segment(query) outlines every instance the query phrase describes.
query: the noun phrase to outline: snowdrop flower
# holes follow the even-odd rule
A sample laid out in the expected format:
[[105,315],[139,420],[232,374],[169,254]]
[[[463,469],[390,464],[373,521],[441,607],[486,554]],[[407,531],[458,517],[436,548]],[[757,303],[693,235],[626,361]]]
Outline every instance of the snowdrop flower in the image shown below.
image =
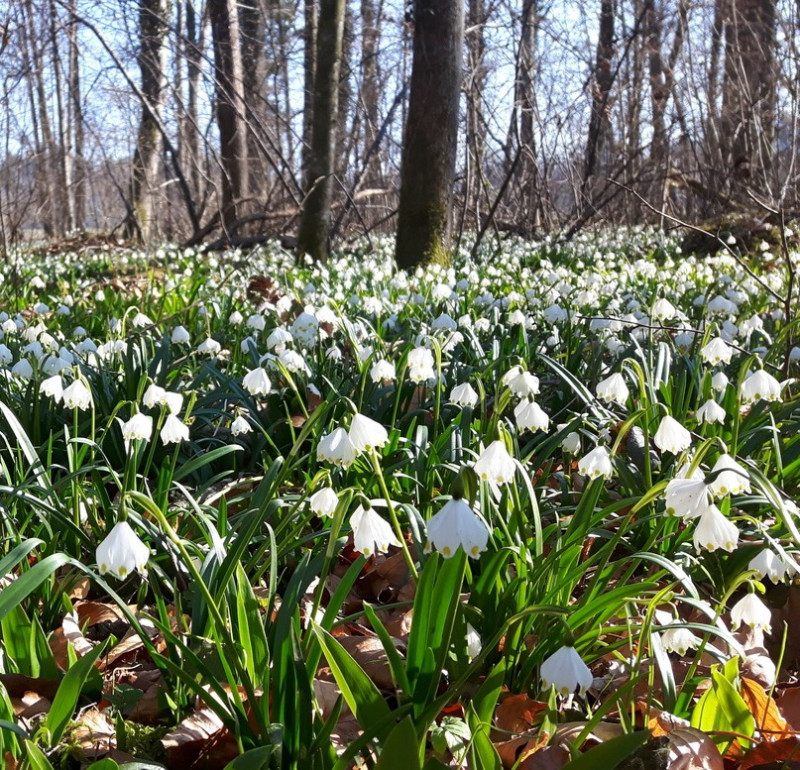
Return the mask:
[[759,554],[752,558],[748,564],[748,569],[756,571],[760,578],[767,578],[774,583],[783,582],[790,571],[795,573],[799,570],[793,562],[788,562],[775,553],[770,549],[766,548],[759,552]]
[[477,558],[481,552],[486,549],[489,533],[485,523],[477,516],[463,499],[455,497],[443,506],[427,523],[428,536],[431,543],[446,559],[452,557],[460,545],[471,558]]
[[749,375],[742,383],[740,389],[740,397],[743,404],[749,404],[759,400],[776,401],[780,400],[781,396],[781,385],[773,376],[763,370],[759,370]]
[[458,325],[456,321],[447,313],[441,313],[431,324],[431,328],[435,330],[446,330],[453,331],[457,329]]
[[417,347],[409,352],[407,359],[409,380],[418,384],[435,378],[434,359],[432,352],[428,349],[424,347]]
[[153,423],[153,418],[142,413],[136,413],[127,421],[122,424],[122,434],[126,444],[133,440],[142,440],[147,441],[152,437]]
[[613,468],[609,451],[606,446],[598,446],[585,455],[578,463],[578,472],[592,479],[600,477],[609,478],[613,475]]
[[691,434],[680,423],[670,416],[666,415],[662,419],[656,432],[653,438],[655,445],[663,452],[669,452],[676,455],[688,448],[691,444]]
[[478,403],[479,395],[468,382],[455,386],[451,391],[449,399],[451,403],[460,406],[473,407]]
[[330,433],[322,437],[317,447],[317,459],[330,462],[335,465],[339,465],[346,468],[353,463],[357,456],[358,452],[349,437],[347,432],[344,428],[340,427]]
[[263,367],[259,367],[251,370],[244,376],[242,384],[245,389],[252,395],[260,395],[265,396],[271,391],[271,383],[266,371]]
[[165,419],[164,424],[160,432],[160,438],[165,445],[189,440],[189,427],[174,414],[170,413]]
[[707,363],[714,365],[721,363],[729,364],[732,356],[733,350],[721,337],[716,337],[701,348],[700,353],[701,358]]
[[230,429],[233,436],[237,436],[246,434],[252,432],[253,429],[247,419],[241,415],[238,415],[231,423]]
[[729,382],[727,375],[724,372],[720,371],[713,375],[711,384],[714,391],[718,393],[722,393],[727,389]]
[[723,424],[727,415],[725,409],[712,399],[709,399],[697,410],[696,415],[698,422],[709,424],[718,423]]
[[662,632],[661,640],[663,648],[668,652],[674,652],[683,657],[689,649],[696,649],[699,645],[701,641],[689,628],[668,628]]
[[742,493],[749,493],[751,489],[747,470],[727,454],[720,456],[711,470],[711,474],[718,473],[713,481],[709,482],[709,488],[715,497],[720,498],[727,494],[736,495]]
[[693,538],[696,551],[704,550],[713,551],[719,548],[728,552],[732,552],[738,543],[739,531],[735,524],[728,520],[716,505],[711,504],[703,511],[698,520]]
[[174,344],[186,344],[190,342],[191,336],[184,326],[180,325],[173,329],[171,336],[171,342]]
[[613,373],[612,375],[598,383],[596,387],[596,395],[602,400],[608,403],[615,402],[623,406],[625,405],[629,396],[629,390],[621,373]]
[[547,431],[549,430],[550,417],[535,402],[524,398],[514,409],[514,414],[517,426],[520,431],[530,430],[534,432],[538,430]]
[[339,498],[336,492],[330,487],[323,487],[311,495],[309,499],[309,506],[313,512],[319,516],[324,516],[328,517],[333,516],[339,502]]
[[541,663],[540,673],[543,689],[549,689],[552,685],[560,695],[569,695],[577,689],[582,696],[593,683],[593,675],[573,646],[563,646]]
[[374,420],[356,412],[352,419],[348,435],[349,439],[357,454],[359,454],[369,449],[376,449],[385,445],[388,441],[388,433],[384,426]]
[[208,337],[197,347],[196,352],[202,355],[208,355],[213,357],[218,356],[222,349],[220,343],[210,337]]
[[385,384],[393,382],[396,378],[396,370],[394,364],[384,359],[381,359],[374,362],[370,370],[370,377],[374,383],[381,382]]
[[41,384],[41,393],[46,396],[51,397],[57,404],[62,399],[64,390],[61,375],[57,374],[43,381]]
[[489,445],[483,452],[475,463],[474,469],[481,480],[493,482],[497,484],[504,484],[510,482],[513,478],[516,466],[514,460],[509,454],[503,442],[498,439]]
[[759,599],[755,593],[748,593],[731,608],[731,625],[734,630],[738,629],[741,624],[748,625],[751,629],[761,629],[771,634],[771,612],[767,606]]
[[689,477],[678,477],[671,479],[668,483],[665,491],[666,501],[666,514],[686,519],[699,517],[711,504],[709,497],[708,488],[703,476],[698,469]]
[[93,402],[91,393],[84,383],[80,380],[76,380],[63,390],[62,396],[65,407],[69,409],[75,409],[86,410],[90,408]]
[[151,551],[140,539],[127,522],[121,521],[116,524],[106,537],[96,549],[96,559],[101,576],[109,573],[121,579],[126,578],[131,572],[135,570],[143,574]]
[[351,516],[349,522],[353,532],[355,550],[368,557],[376,553],[388,551],[389,546],[401,547],[401,543],[396,538],[389,524],[371,507],[366,508],[359,506]]

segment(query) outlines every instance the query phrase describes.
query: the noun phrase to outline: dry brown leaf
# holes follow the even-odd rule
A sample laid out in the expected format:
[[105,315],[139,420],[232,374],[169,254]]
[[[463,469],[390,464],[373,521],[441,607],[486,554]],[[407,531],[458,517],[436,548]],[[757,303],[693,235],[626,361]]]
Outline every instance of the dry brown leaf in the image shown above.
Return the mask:
[[776,666],[765,647],[761,646],[746,649],[746,657],[742,664],[741,671],[742,675],[758,683],[765,689],[770,689],[775,685],[776,679]]
[[[353,636],[340,636],[337,640],[353,658],[379,689],[393,689],[394,685],[387,657],[381,641],[376,637],[351,635]],[[402,646],[401,640],[395,640],[399,650]]]
[[782,770],[790,770],[794,768],[800,768],[800,737],[792,736],[773,741],[765,741],[746,752],[737,770],[748,770],[773,763]]
[[759,683],[746,677],[741,677],[741,694],[748,706],[756,721],[756,727],[761,734],[762,738],[768,740],[775,740],[789,736],[789,725],[781,714],[774,699],[770,697]]
[[537,750],[524,758],[519,766],[519,770],[559,770],[565,766],[570,760],[570,753],[562,746],[547,746]]
[[93,759],[104,755],[116,747],[116,734],[114,725],[110,718],[96,708],[91,708],[82,712],[70,734],[72,740],[80,746],[86,758]]
[[724,762],[716,745],[707,734],[695,728],[688,727],[676,729],[669,733],[669,749],[667,770],[724,770]]
[[666,711],[661,711],[653,709],[650,713],[650,717],[647,727],[653,737],[657,737],[667,735],[676,730],[690,727],[689,721]]
[[235,738],[223,725],[219,717],[207,708],[201,708],[182,722],[161,740],[167,755],[167,763],[169,767],[179,767],[188,770],[221,770],[239,754]]
[[496,708],[494,716],[494,722],[497,729],[509,733],[523,733],[531,729],[539,713],[547,708],[547,704],[533,699],[525,694],[507,696]]
[[50,639],[50,647],[57,664],[62,671],[66,671],[69,667],[69,655],[68,648],[71,644],[78,658],[82,657],[94,649],[94,644],[85,637],[77,621],[68,613],[62,620],[62,625],[52,635]]
[[40,714],[49,712],[52,705],[52,701],[35,692],[30,691],[23,694],[21,698],[12,697],[11,702],[16,716],[22,719],[28,720]]
[[532,749],[538,745],[536,740],[526,737],[518,737],[510,740],[497,742],[493,745],[500,758],[504,768],[507,770],[515,766],[522,754],[528,749]]
[[790,727],[794,730],[800,731],[800,686],[786,687],[780,696],[776,698],[776,702],[783,716],[787,721]]

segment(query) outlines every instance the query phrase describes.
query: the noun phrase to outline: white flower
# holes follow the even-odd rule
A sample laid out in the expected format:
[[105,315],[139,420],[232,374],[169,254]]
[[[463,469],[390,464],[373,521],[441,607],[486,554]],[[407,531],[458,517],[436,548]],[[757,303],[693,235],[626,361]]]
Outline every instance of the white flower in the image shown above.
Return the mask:
[[180,325],[173,329],[171,336],[171,342],[174,344],[185,344],[190,342],[191,336],[184,326]]
[[719,473],[708,485],[715,497],[719,498],[728,494],[735,495],[743,493],[749,493],[751,489],[747,470],[727,454],[722,454],[711,470],[711,474]]
[[702,474],[697,475],[697,471],[689,478],[674,478],[669,481],[665,490],[666,500],[666,514],[676,516],[685,519],[696,518],[702,515],[711,505],[708,489]]
[[303,356],[295,351],[291,350],[284,350],[278,355],[279,360],[288,371],[295,374],[302,373],[310,376],[310,370]]
[[276,353],[279,353],[286,349],[286,345],[293,340],[293,338],[290,332],[282,327],[276,327],[267,338],[266,343],[267,349],[270,350],[274,349]]
[[261,331],[265,328],[266,324],[265,318],[259,312],[250,316],[247,320],[246,325],[251,329],[255,331]]
[[162,403],[166,392],[165,389],[153,383],[148,386],[142,397],[142,405],[148,408],[151,408]]
[[497,439],[488,446],[475,463],[474,469],[481,480],[493,482],[497,484],[504,484],[510,482],[513,478],[516,466],[513,459],[509,454],[503,442]]
[[741,624],[745,624],[752,629],[761,629],[769,633],[771,632],[771,612],[767,606],[759,599],[755,593],[748,593],[731,608],[731,625],[734,630],[738,629]]
[[237,326],[241,324],[244,320],[242,313],[235,309],[228,317],[228,322],[232,325]]
[[740,389],[740,397],[743,404],[748,404],[759,400],[776,401],[780,400],[781,396],[781,384],[771,375],[763,370],[759,370],[749,375],[742,383]]
[[613,475],[613,468],[609,451],[605,446],[599,446],[585,455],[578,463],[578,472],[592,479],[600,477],[609,478]]
[[424,347],[417,347],[409,352],[407,359],[409,380],[418,384],[435,378],[434,359],[432,352],[428,349]]
[[0,344],[0,365],[6,365],[10,363],[13,359],[13,354],[11,350],[4,344]]
[[252,432],[253,429],[247,419],[243,416],[239,414],[232,422],[230,427],[231,433],[235,436],[246,434]]
[[596,394],[600,399],[609,403],[614,402],[624,406],[629,396],[629,390],[621,373],[613,373],[607,378],[598,383],[596,387]]
[[748,569],[756,571],[761,578],[767,578],[774,583],[782,582],[790,571],[794,572],[798,571],[797,566],[793,563],[788,562],[775,553],[770,549],[764,549],[756,556],[751,559],[748,565]]
[[353,416],[351,423],[348,436],[351,443],[355,449],[356,453],[360,454],[368,449],[376,449],[385,445],[388,441],[388,433],[384,426],[374,420],[358,413]]
[[470,557],[477,558],[480,553],[486,549],[489,533],[485,523],[475,514],[467,503],[462,499],[453,498],[449,501],[429,520],[427,527],[429,540],[436,549],[446,558],[452,557],[460,545]]
[[189,440],[189,427],[174,414],[170,413],[166,417],[162,428],[160,432],[160,438],[165,445]]
[[152,437],[153,419],[149,416],[142,413],[136,413],[127,421],[122,424],[122,434],[126,444],[132,440],[142,440],[147,441]]
[[700,353],[701,358],[706,362],[715,365],[720,363],[729,364],[732,356],[733,350],[721,337],[716,337],[701,348]]
[[11,373],[19,378],[29,380],[33,378],[33,368],[30,362],[26,359],[21,359],[11,368]]
[[455,386],[451,391],[449,399],[451,403],[460,406],[473,407],[478,403],[479,395],[468,382]]
[[666,415],[662,419],[656,432],[653,438],[655,445],[663,452],[669,452],[676,455],[688,448],[691,444],[691,435],[689,431],[683,427],[680,423],[670,416]]
[[149,549],[139,538],[127,522],[123,521],[117,523],[106,537],[96,549],[96,558],[101,576],[109,572],[122,580],[135,570],[144,573],[150,553]]
[[723,424],[727,415],[725,409],[712,399],[708,399],[697,411],[696,416],[699,423],[706,423],[708,424],[717,423]]
[[659,322],[671,320],[677,315],[677,311],[674,305],[665,298],[658,299],[653,306],[652,313],[653,318]]
[[549,428],[550,417],[535,402],[524,398],[514,409],[514,414],[517,426],[520,431],[530,430],[533,431],[541,430],[546,432]]
[[387,384],[393,382],[396,378],[396,370],[394,364],[384,359],[381,359],[374,362],[370,370],[370,376],[373,382],[377,383],[380,382]]
[[210,337],[208,337],[197,347],[196,352],[202,355],[208,355],[214,357],[220,353],[222,348],[219,342]]
[[340,499],[334,489],[327,487],[323,487],[311,495],[309,499],[309,505],[312,511],[319,516],[333,516]]
[[713,390],[718,393],[722,393],[727,389],[729,382],[727,375],[724,372],[720,371],[713,375],[711,383]]
[[57,374],[43,381],[41,384],[41,393],[46,396],[51,397],[57,403],[62,399],[64,390],[61,375]]
[[250,371],[243,377],[243,387],[252,395],[267,395],[271,389],[271,383],[266,371],[263,367],[259,367]]
[[91,408],[93,402],[91,393],[84,383],[80,380],[76,380],[63,390],[62,396],[65,407],[72,409],[76,408],[81,410],[85,410]]
[[713,551],[719,548],[728,552],[732,552],[738,543],[739,531],[735,524],[728,520],[716,505],[711,504],[701,514],[696,525],[693,538],[695,549],[699,551],[703,549]]
[[340,427],[330,433],[322,437],[317,447],[317,459],[327,461],[346,468],[353,463],[357,456],[358,452],[349,437],[347,432],[344,428]]
[[137,312],[134,316],[131,321],[132,326],[136,328],[144,328],[153,324],[152,320],[148,316],[141,312]]
[[389,524],[372,508],[366,508],[359,506],[351,516],[349,522],[353,532],[355,550],[369,557],[374,553],[388,551],[389,546],[400,547],[401,543],[396,538]]
[[564,452],[574,455],[581,451],[581,441],[580,434],[574,430],[564,436],[561,443],[561,447]]
[[183,395],[179,393],[168,391],[164,391],[160,403],[168,408],[170,414],[177,414],[181,411],[183,404]]
[[682,656],[685,655],[690,648],[695,649],[699,646],[701,640],[689,628],[667,628],[662,634],[662,646],[668,652],[675,652]]
[[563,646],[541,663],[540,674],[544,690],[554,686],[558,694],[565,695],[572,694],[577,688],[581,695],[593,684],[593,675],[573,646]]
[[536,376],[526,371],[521,371],[504,382],[512,391],[519,398],[533,397],[540,392],[540,381]]
[[467,621],[466,627],[467,633],[466,637],[467,649],[467,653],[470,659],[472,659],[479,655],[482,649],[482,641],[476,629]]

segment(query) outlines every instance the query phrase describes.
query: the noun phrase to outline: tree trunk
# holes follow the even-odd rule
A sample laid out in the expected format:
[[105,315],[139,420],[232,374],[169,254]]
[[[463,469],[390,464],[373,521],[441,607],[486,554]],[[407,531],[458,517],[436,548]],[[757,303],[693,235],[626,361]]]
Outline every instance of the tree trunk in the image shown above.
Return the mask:
[[361,164],[366,164],[363,176],[365,186],[374,187],[380,183],[381,169],[380,153],[373,150],[373,145],[376,139],[380,120],[379,110],[381,95],[378,73],[378,53],[380,37],[379,21],[374,0],[361,0],[361,20],[362,28],[361,51],[361,103],[363,107],[363,118],[361,135],[362,141],[360,152]]
[[483,159],[486,147],[486,125],[484,111],[484,97],[487,79],[485,30],[487,15],[484,0],[469,0],[466,39],[468,55],[468,71],[466,92],[467,100],[467,133],[466,146],[468,169],[464,206],[467,211],[471,208],[476,222],[480,222],[480,203],[482,191]]
[[73,169],[72,194],[74,217],[74,226],[81,230],[85,228],[85,184],[86,166],[84,156],[84,129],[80,82],[80,61],[78,40],[77,5],[77,0],[70,0],[68,7],[69,16],[68,37],[69,49],[68,94],[69,101],[68,106],[69,123],[73,133]]
[[339,89],[339,81],[345,8],[345,0],[321,0],[316,45],[313,110],[311,125],[311,144],[306,173],[305,186],[306,192],[302,209],[297,248],[299,254],[307,254],[317,261],[326,261],[329,251],[328,236],[333,188]]
[[405,128],[401,169],[401,182],[396,243],[396,261],[401,268],[408,269],[427,261],[448,263],[451,230],[452,189],[455,169],[463,45],[463,4],[458,0],[415,0],[413,58],[408,114]]

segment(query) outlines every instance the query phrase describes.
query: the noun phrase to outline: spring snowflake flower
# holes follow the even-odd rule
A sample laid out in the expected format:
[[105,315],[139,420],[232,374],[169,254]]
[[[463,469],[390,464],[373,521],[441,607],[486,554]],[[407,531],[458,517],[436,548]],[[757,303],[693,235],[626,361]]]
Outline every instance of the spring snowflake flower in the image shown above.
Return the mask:
[[613,475],[613,468],[609,451],[606,446],[598,446],[585,455],[578,463],[578,472],[592,479],[600,477],[609,478]]
[[435,379],[434,358],[433,354],[428,348],[422,347],[417,347],[410,351],[407,358],[408,370],[408,374],[409,378],[412,382],[419,383],[425,382],[431,379]]
[[153,418],[142,413],[136,413],[127,421],[122,424],[122,434],[126,444],[133,440],[138,440],[149,441],[152,435],[153,427]]
[[552,685],[560,695],[569,695],[577,689],[582,696],[593,683],[593,675],[573,646],[563,646],[541,663],[540,673],[543,689],[549,689]]
[[134,570],[143,574],[151,551],[140,539],[127,522],[123,521],[117,523],[96,550],[96,559],[101,576],[109,573],[121,579],[125,578]]
[[189,426],[187,425],[174,414],[170,413],[167,416],[160,432],[160,438],[165,445],[189,440]]
[[166,391],[165,389],[153,383],[148,386],[142,397],[142,405],[148,408],[152,408],[163,403]]
[[580,434],[574,430],[565,435],[561,442],[561,447],[564,452],[575,456],[581,449],[581,441]]
[[720,337],[716,337],[701,348],[700,353],[701,358],[707,363],[714,365],[722,363],[726,364],[730,363],[733,352],[733,349]]
[[480,653],[483,647],[481,638],[477,631],[470,623],[466,623],[466,629],[467,633],[466,635],[467,653],[470,659],[477,657]]
[[34,374],[32,364],[26,359],[21,359],[11,368],[11,373],[15,376],[21,379],[29,380],[33,379]]
[[131,321],[131,325],[135,328],[141,329],[152,325],[153,321],[145,314],[138,311],[134,316]]
[[355,550],[369,557],[375,553],[386,552],[390,546],[400,547],[401,543],[396,538],[389,524],[371,507],[365,509],[363,506],[359,506],[351,516],[349,522],[353,532]]
[[57,374],[44,380],[41,384],[41,393],[46,396],[51,397],[58,404],[61,400],[64,392],[62,380],[60,375]]
[[540,383],[539,378],[529,372],[521,370],[521,367],[514,367],[503,377],[502,384],[506,386],[519,398],[532,397],[540,393]]
[[704,549],[711,551],[721,549],[731,553],[738,543],[739,535],[738,528],[724,515],[716,505],[711,504],[701,514],[696,525],[693,538],[696,551]]
[[171,342],[174,344],[186,344],[191,341],[191,337],[187,329],[184,326],[180,325],[173,329],[171,336]]
[[629,396],[629,390],[621,373],[613,373],[607,378],[598,383],[596,387],[596,395],[602,400],[608,403],[615,402],[623,406],[625,405]]
[[202,355],[207,355],[215,358],[221,352],[222,348],[219,342],[210,337],[208,337],[197,347],[196,352]]
[[252,432],[253,429],[247,419],[243,416],[239,415],[231,423],[230,429],[233,436],[237,436],[246,434]]
[[516,466],[514,460],[509,454],[503,442],[497,439],[489,445],[483,452],[475,463],[474,469],[481,480],[493,482],[500,485],[510,482],[513,478]]
[[723,424],[727,415],[725,409],[712,399],[708,399],[697,411],[696,416],[699,423],[711,424],[716,423]]
[[731,625],[734,630],[738,629],[741,624],[748,625],[751,629],[761,629],[771,634],[771,612],[767,606],[761,601],[755,593],[748,593],[731,608]]
[[672,320],[676,317],[677,311],[674,305],[668,300],[664,298],[661,298],[653,304],[652,315],[653,319],[660,322]]
[[691,478],[674,478],[669,481],[665,490],[666,500],[666,514],[673,516],[677,516],[684,519],[696,518],[701,516],[711,504],[708,487],[702,474],[696,471]]
[[691,445],[691,433],[686,429],[676,420],[667,414],[662,419],[656,432],[653,438],[655,445],[663,452],[669,452],[673,454],[679,454]]
[[246,324],[248,328],[254,331],[262,331],[265,329],[266,323],[264,316],[259,313],[255,313],[248,317]]
[[727,376],[724,372],[720,371],[713,375],[711,383],[712,388],[715,392],[720,393],[724,392],[727,388],[729,384],[729,380]]
[[339,465],[346,468],[353,463],[357,456],[358,452],[352,443],[347,431],[340,426],[330,433],[322,437],[317,447],[317,459],[330,462],[335,465]]
[[370,377],[375,384],[380,382],[386,384],[392,383],[396,378],[396,369],[394,364],[384,359],[381,359],[374,362],[370,370]]
[[80,380],[76,380],[63,390],[62,396],[65,407],[71,409],[87,410],[91,407],[93,402],[91,393],[84,383]]
[[281,363],[289,372],[294,374],[301,373],[306,375],[310,375],[310,370],[303,356],[293,350],[285,350],[279,354],[278,358]]
[[385,445],[388,441],[388,433],[384,426],[372,419],[358,413],[353,416],[348,434],[349,439],[357,454],[359,454],[369,449],[376,449]]
[[462,499],[454,497],[443,506],[429,521],[427,525],[428,536],[431,543],[446,559],[452,557],[460,545],[471,558],[477,558],[481,552],[486,549],[489,533],[485,523],[475,514],[467,503]]
[[478,403],[479,395],[468,382],[455,386],[452,390],[449,398],[450,402],[458,406],[473,407]]
[[328,517],[333,516],[339,502],[339,498],[336,492],[330,487],[324,487],[313,493],[309,498],[309,506],[313,512],[319,516],[324,516]]
[[534,402],[524,398],[515,408],[514,411],[515,420],[518,428],[521,431],[529,430],[533,432],[540,430],[547,432],[549,429],[550,417]]
[[689,649],[696,649],[699,645],[701,641],[689,628],[667,628],[662,634],[661,640],[663,648],[668,652],[674,652],[681,656],[685,656]]
[[762,399],[768,401],[778,401],[781,397],[781,384],[771,375],[763,370],[759,370],[749,375],[742,383],[740,389],[740,397],[743,404],[749,404]]
[[263,367],[259,367],[249,371],[244,377],[242,383],[244,388],[252,395],[260,395],[265,396],[271,391],[271,383],[266,371]]
[[725,454],[720,456],[711,470],[711,474],[719,473],[708,485],[714,497],[720,498],[728,494],[735,495],[743,493],[749,493],[751,490],[748,471],[729,455]]
[[10,363],[13,359],[13,354],[11,350],[4,344],[0,344],[0,365],[6,365]]
[[779,555],[767,548],[759,552],[759,554],[752,558],[748,564],[748,569],[756,571],[761,579],[767,578],[773,583],[783,582],[790,572],[796,573],[798,570],[797,566],[792,562],[788,562]]

